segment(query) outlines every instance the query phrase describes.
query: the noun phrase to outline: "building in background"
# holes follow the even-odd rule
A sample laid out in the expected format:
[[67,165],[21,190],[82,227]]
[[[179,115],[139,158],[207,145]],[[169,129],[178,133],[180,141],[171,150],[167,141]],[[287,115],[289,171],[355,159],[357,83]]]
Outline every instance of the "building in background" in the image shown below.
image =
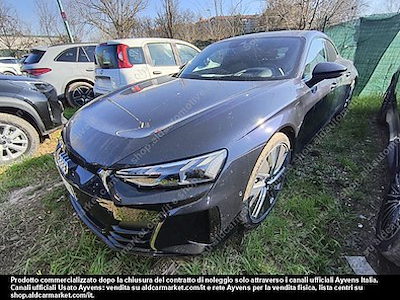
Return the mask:
[[30,49],[34,47],[47,46],[61,43],[63,42],[62,38],[55,36],[50,36],[26,35],[22,35],[14,36],[11,35],[7,36],[0,36],[0,56],[11,56],[18,57],[24,54],[29,52]]

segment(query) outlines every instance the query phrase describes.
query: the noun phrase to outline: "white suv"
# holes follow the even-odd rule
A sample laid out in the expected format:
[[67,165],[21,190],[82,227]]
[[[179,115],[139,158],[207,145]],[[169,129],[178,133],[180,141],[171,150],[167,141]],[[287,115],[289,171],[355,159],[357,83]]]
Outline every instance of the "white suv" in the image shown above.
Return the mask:
[[21,75],[21,67],[17,59],[13,57],[0,57],[0,72],[4,74],[5,75]]
[[94,98],[93,90],[94,76],[94,53],[96,44],[66,44],[42,48],[36,48],[31,50],[31,54],[27,57],[23,64],[22,71],[26,73],[30,76],[52,84],[55,88],[59,97],[63,98],[65,97],[71,106],[81,106],[88,102]]
[[201,51],[196,47],[189,43],[179,40],[159,38],[136,38],[128,39],[112,40],[97,46],[95,52],[95,78],[94,91],[95,95],[99,95],[108,93],[125,85],[141,81],[160,76],[172,74],[178,72],[180,67],[195,57]]

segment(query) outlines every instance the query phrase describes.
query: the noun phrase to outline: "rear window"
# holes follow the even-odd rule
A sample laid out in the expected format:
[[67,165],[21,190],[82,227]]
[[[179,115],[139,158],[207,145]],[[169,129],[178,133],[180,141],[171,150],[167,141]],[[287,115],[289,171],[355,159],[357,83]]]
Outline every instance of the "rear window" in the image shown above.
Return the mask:
[[97,65],[103,69],[111,69],[118,68],[118,64],[116,50],[117,46],[115,45],[99,45],[96,47],[95,54],[95,61]]
[[94,62],[94,56],[95,46],[86,46],[82,47],[79,47],[78,62]]
[[32,50],[31,52],[24,62],[24,64],[34,64],[39,62],[45,53],[45,51],[36,50]]

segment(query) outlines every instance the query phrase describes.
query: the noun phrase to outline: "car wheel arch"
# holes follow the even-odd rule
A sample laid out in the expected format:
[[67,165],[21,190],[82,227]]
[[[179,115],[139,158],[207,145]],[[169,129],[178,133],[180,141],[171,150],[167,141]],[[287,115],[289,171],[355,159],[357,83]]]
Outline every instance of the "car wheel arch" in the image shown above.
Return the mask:
[[295,149],[296,143],[296,133],[294,128],[290,125],[285,125],[285,126],[281,128],[276,132],[281,132],[288,136],[289,139],[291,143],[292,147],[292,149]]
[[71,81],[69,81],[66,85],[64,89],[64,94],[66,95],[70,86],[75,83],[82,82],[90,84],[93,86],[94,86],[94,81],[88,80],[90,79],[82,78],[78,78],[80,79],[75,79]]
[[41,141],[45,139],[43,133],[45,129],[44,130],[44,125],[37,115],[35,118],[34,113],[33,113],[28,110],[10,106],[0,106],[0,113],[3,113],[13,115],[18,117],[26,121],[35,128],[41,139]]

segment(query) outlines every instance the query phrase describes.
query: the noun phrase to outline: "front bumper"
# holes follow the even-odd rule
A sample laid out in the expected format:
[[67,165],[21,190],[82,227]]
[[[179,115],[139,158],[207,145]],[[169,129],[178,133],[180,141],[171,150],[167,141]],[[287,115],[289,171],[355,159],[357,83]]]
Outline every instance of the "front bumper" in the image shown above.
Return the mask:
[[[130,185],[132,194],[137,196],[138,204],[123,205],[112,197],[105,186],[98,170],[88,166],[84,167],[77,157],[58,147],[55,156],[56,163],[60,174],[69,192],[70,202],[80,218],[89,228],[113,250],[158,256],[165,255],[194,255],[199,254],[209,249],[217,243],[217,237],[220,230],[220,214],[218,208],[208,206],[207,195],[209,188],[202,187],[198,188],[194,187],[192,191],[185,193],[180,189],[168,192],[139,190]],[[161,200],[157,203],[144,204],[141,199],[154,199],[156,193]],[[160,198],[160,193],[166,195]]]
[[47,135],[56,130],[66,123],[67,121],[63,115],[64,107],[57,97],[55,89],[53,89],[41,93],[45,98],[40,102],[35,103],[35,107],[40,116],[42,120],[44,125],[44,129],[41,135]]

